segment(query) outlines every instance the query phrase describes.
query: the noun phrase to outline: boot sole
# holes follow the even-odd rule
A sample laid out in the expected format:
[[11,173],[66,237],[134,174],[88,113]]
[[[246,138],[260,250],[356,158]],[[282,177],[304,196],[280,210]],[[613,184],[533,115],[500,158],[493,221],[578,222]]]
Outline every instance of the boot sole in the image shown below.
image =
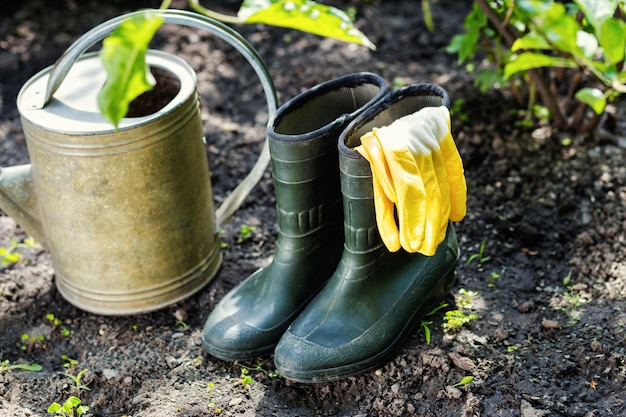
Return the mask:
[[272,354],[276,344],[257,349],[250,351],[241,351],[223,350],[211,345],[202,336],[202,341],[203,345],[209,354],[218,359],[231,362],[251,360],[263,357],[267,357]]
[[405,342],[410,334],[416,329],[424,315],[433,308],[447,295],[457,282],[457,278],[455,272],[457,264],[456,261],[452,266],[442,277],[435,286],[431,289],[426,298],[429,299],[432,295],[442,291],[442,295],[438,297],[431,302],[425,304],[415,312],[404,328],[396,338],[391,343],[388,348],[365,360],[352,364],[334,368],[310,371],[297,371],[293,372],[286,370],[278,369],[281,375],[287,379],[297,382],[306,383],[316,383],[329,382],[369,371],[377,368],[392,358],[402,346]]

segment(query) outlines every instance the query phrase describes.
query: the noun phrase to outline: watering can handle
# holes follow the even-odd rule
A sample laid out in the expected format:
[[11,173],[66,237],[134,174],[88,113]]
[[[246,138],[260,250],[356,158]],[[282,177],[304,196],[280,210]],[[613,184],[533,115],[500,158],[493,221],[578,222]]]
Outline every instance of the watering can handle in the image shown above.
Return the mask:
[[[258,53],[243,36],[228,26],[218,21],[199,14],[187,11],[186,10],[149,10],[134,12],[116,17],[93,28],[72,44],[55,64],[49,76],[43,107],[47,104],[61,84],[75,61],[89,48],[109,35],[118,26],[124,21],[132,16],[144,13],[152,13],[163,18],[164,23],[178,24],[205,30],[217,36],[231,45],[246,58],[253,68],[261,82],[267,102],[268,114],[268,119],[272,119],[277,109],[277,101],[276,92],[268,70]],[[254,166],[244,179],[222,203],[216,211],[216,223],[220,227],[227,223],[262,176],[270,160],[267,137],[260,155]]]

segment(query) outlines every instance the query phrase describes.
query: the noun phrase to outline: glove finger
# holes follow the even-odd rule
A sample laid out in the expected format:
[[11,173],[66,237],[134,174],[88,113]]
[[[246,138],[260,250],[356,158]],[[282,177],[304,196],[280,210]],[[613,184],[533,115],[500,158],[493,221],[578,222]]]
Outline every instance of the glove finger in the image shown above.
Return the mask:
[[[376,147],[379,141],[375,140],[372,142],[368,140],[367,145],[354,148],[357,151],[369,162],[372,172],[373,189],[376,219],[379,233],[384,244],[390,252],[394,252],[400,249],[399,233],[394,214],[394,203],[389,198],[380,182],[380,177],[379,173],[381,164],[387,165],[382,153],[377,155],[378,160],[368,151],[373,148],[376,153]],[[373,146],[370,145],[375,142]]]
[[361,137],[361,146],[355,148],[359,153],[364,154],[361,150],[364,150],[369,156],[365,158],[369,161],[373,174],[375,171],[379,184],[386,195],[391,201],[396,202],[397,198],[393,184],[393,181],[388,162],[379,138],[376,133],[377,133],[375,128],[374,130]]
[[466,216],[466,210],[467,188],[462,161],[459,154],[458,150],[450,133],[448,133],[440,142],[443,157],[448,177],[450,192],[451,209],[449,218],[453,221],[460,221]]
[[428,256],[433,256],[438,245],[443,239],[440,232],[441,228],[442,200],[443,200],[435,170],[435,166],[432,153],[424,155],[416,155],[417,166],[423,180],[426,196],[425,225],[423,235],[423,242],[418,252]]
[[437,182],[441,195],[441,210],[439,228],[438,234],[441,236],[441,241],[445,236],[451,211],[451,193],[449,181],[444,159],[441,151],[435,151],[432,155],[435,172],[437,178]]
[[386,153],[393,177],[396,193],[398,197],[396,204],[399,227],[400,241],[403,248],[409,252],[418,252],[422,245],[426,223],[428,201],[424,182],[421,176],[414,157],[407,148],[394,150],[393,155]]
[[375,209],[377,225],[382,241],[390,252],[395,252],[399,250],[401,246],[399,236],[399,231],[394,214],[394,203],[388,199],[375,175],[373,173],[374,197]]

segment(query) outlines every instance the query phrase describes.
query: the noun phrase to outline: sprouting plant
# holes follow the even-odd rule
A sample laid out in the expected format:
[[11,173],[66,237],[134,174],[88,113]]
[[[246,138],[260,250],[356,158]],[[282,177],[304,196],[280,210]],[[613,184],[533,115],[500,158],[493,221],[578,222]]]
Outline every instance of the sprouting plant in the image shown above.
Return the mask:
[[486,239],[483,239],[479,247],[479,248],[478,252],[471,255],[468,259],[466,263],[467,264],[469,264],[475,260],[477,260],[480,268],[484,264],[482,263],[488,262],[491,258],[487,256],[485,256],[485,253]]
[[78,361],[64,354],[61,357],[64,363],[63,366],[67,371],[70,374],[74,374],[78,366]]
[[226,233],[227,232],[223,229],[219,229],[218,233],[220,237],[220,247],[222,250],[226,249],[230,246],[229,243],[222,241],[221,239]]
[[[47,313],[45,317],[49,322],[53,330],[56,330],[62,323],[61,319],[57,318],[54,314],[55,313]],[[63,336],[68,337],[71,333],[72,332],[68,329],[63,327],[59,329],[59,331]]]
[[21,350],[29,352],[33,350],[34,348],[38,347],[45,348],[45,336],[43,335],[32,336],[27,333],[21,334],[21,340],[23,344],[20,347]]
[[453,386],[457,387],[458,386],[462,386],[470,384],[472,381],[473,383],[474,377],[472,376],[467,376],[463,378],[461,378],[463,379],[459,382],[453,385]]
[[[431,333],[430,328],[429,326],[433,324],[433,321],[427,320],[422,320],[421,324],[421,328],[424,332],[425,338],[428,345],[430,345],[431,337]],[[425,317],[429,317],[435,315],[439,310],[448,306],[448,304],[446,303],[441,303],[440,305],[434,308],[425,315]]]
[[18,262],[22,259],[23,255],[17,250],[22,249],[29,249],[41,247],[31,238],[26,238],[20,243],[14,237],[10,242],[9,247],[7,248],[0,247],[0,262],[2,265],[9,264],[13,264]]
[[15,370],[21,370],[33,372],[37,372],[41,370],[42,366],[38,364],[11,364],[9,360],[7,359],[0,362],[0,373],[9,372]]
[[489,288],[493,288],[495,285],[495,281],[499,279],[501,276],[499,273],[495,272],[491,272],[488,277],[488,286]]
[[210,410],[211,408],[215,414],[219,414],[221,413],[221,409],[217,407],[216,403],[212,400],[212,395],[215,388],[215,384],[213,382],[209,382],[207,385],[208,391],[208,399],[207,406]]
[[467,309],[472,307],[472,301],[478,294],[477,292],[469,290],[469,291],[463,288],[459,289],[459,296],[456,297],[456,302],[459,307],[463,309]]
[[53,413],[58,416],[67,417],[79,417],[86,413],[89,409],[89,406],[81,406],[81,401],[78,397],[74,396],[70,396],[62,405],[54,401],[49,407],[47,411],[49,413]]
[[182,327],[183,329],[187,329],[188,328],[188,324],[182,320],[178,320],[176,323],[176,325],[178,325]]
[[478,316],[474,314],[468,314],[462,311],[457,309],[458,310],[451,310],[446,312],[444,316],[444,322],[442,325],[444,329],[451,331],[456,331],[460,329],[464,325],[469,323],[474,320],[478,318]]
[[241,374],[240,375],[239,380],[242,386],[245,387],[249,385],[252,385],[254,382],[253,378],[249,375],[249,371],[247,368],[243,367],[241,370]]
[[264,364],[263,361],[258,361],[255,367],[249,367],[244,365],[237,362],[234,363],[242,368],[240,376],[240,381],[243,386],[251,385],[254,381],[252,377],[249,375],[250,371],[254,371],[261,372],[271,379],[275,379],[280,378],[280,374],[276,371],[270,370],[263,367]]
[[256,229],[256,227],[247,225],[243,223],[240,227],[240,235],[237,240],[237,243],[241,243],[251,238],[253,233]]
[[89,369],[84,369],[80,371],[75,375],[68,373],[64,374],[74,382],[74,386],[72,387],[77,391],[75,392],[79,393],[82,391],[89,391],[91,390],[88,386],[83,384],[81,380],[82,380],[83,375],[87,373]]
[[61,324],[61,320],[56,317],[55,317],[54,313],[47,313],[45,317],[50,323],[50,324],[54,330],[55,329]]
[[573,285],[570,285],[571,277],[571,270],[563,280],[563,283],[567,290],[563,292],[563,296],[566,302],[565,305],[560,307],[561,311],[562,311],[567,315],[568,319],[568,326],[572,326],[580,320],[578,308],[582,305],[582,298],[580,292],[574,289]]
[[444,315],[444,321],[441,326],[446,330],[451,331],[457,331],[463,326],[478,318],[477,314],[472,314],[465,311],[473,308],[472,304],[473,300],[478,294],[477,292],[461,288],[455,298],[458,309],[446,311]]
[[521,346],[517,345],[510,345],[508,346],[507,347],[507,352],[510,353],[515,352]]

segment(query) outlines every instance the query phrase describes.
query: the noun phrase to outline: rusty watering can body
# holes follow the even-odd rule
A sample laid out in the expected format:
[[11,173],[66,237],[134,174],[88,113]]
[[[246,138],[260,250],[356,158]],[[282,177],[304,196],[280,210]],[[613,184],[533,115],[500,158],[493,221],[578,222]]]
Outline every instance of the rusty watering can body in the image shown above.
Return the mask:
[[[123,119],[117,131],[103,117],[97,107],[96,95],[107,77],[96,54],[83,55],[84,50],[111,32],[126,16],[122,16],[93,29],[76,42],[54,67],[42,71],[25,84],[18,97],[18,106],[32,164],[0,169],[0,206],[52,253],[57,289],[68,301],[82,309],[99,314],[127,314],[151,311],[173,303],[196,292],[214,277],[221,263],[217,229],[236,209],[263,173],[268,161],[266,147],[249,175],[221,206],[216,221],[194,71],[184,61],[164,52],[148,51],[147,61],[151,67],[163,70],[176,80],[178,92],[163,108],[149,115]],[[271,115],[276,109],[275,93],[266,69],[252,48],[235,32],[220,23],[191,12],[159,11],[165,22],[200,27],[220,36],[244,54],[261,79]]]

